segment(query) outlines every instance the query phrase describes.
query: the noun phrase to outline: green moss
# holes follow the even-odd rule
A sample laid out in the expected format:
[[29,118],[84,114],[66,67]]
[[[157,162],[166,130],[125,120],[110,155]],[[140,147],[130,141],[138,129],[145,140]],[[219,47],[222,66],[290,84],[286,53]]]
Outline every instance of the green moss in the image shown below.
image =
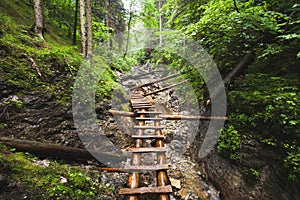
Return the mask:
[[77,167],[72,167],[67,165],[52,161],[48,167],[42,167],[37,164],[38,158],[26,153],[13,153],[9,151],[9,149],[0,143],[0,165],[6,173],[8,175],[14,180],[21,183],[21,186],[27,190],[33,197],[51,197],[55,199],[94,199],[98,194],[108,192],[112,190],[112,188],[108,188],[99,183],[97,174],[92,172],[88,173]]

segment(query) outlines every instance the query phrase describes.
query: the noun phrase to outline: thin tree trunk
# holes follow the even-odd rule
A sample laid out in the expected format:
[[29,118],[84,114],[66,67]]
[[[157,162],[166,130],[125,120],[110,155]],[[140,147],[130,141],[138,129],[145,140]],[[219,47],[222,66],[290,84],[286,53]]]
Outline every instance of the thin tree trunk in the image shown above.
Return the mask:
[[235,67],[225,78],[223,81],[223,83],[218,85],[215,89],[210,96],[211,99],[216,99],[220,92],[224,89],[224,85],[226,85],[238,75],[251,63],[254,58],[254,53],[252,52],[253,53],[246,54]]
[[125,58],[128,52],[129,45],[130,35],[131,24],[133,12],[132,9],[132,1],[130,2],[130,6],[129,10],[130,8],[129,13],[130,13],[129,17],[128,26],[127,32],[128,30],[127,34],[126,47],[124,55],[124,59]]
[[37,36],[42,40],[44,40],[44,35],[43,35],[45,27],[44,18],[44,9],[43,0],[34,0],[34,4],[35,22],[35,27],[34,29]]
[[73,38],[72,45],[76,45],[77,41],[76,40],[77,31],[78,19],[78,14],[79,0],[76,0],[75,15],[74,19],[73,34]]
[[86,46],[86,30],[85,13],[85,2],[84,0],[80,0],[80,16],[81,32],[81,39],[82,51],[83,57],[86,57],[86,51],[87,53]]
[[[111,1],[110,0],[106,0],[106,24],[109,29],[108,32],[110,35],[112,32],[112,23],[111,14],[109,8],[111,4]],[[109,38],[108,41],[108,45],[111,50],[113,46],[113,44],[112,39]]]
[[86,0],[86,11],[87,27],[87,54],[86,56],[87,60],[91,61],[92,59],[92,48],[93,42],[92,44],[93,37],[92,20],[92,13],[91,4],[91,0]]
[[163,22],[161,8],[162,10],[162,0],[159,0],[159,24],[160,34],[160,38],[159,43],[161,47],[163,42],[162,33],[162,24]]
[[240,12],[237,6],[236,0],[233,0],[235,10],[239,13],[240,13]]

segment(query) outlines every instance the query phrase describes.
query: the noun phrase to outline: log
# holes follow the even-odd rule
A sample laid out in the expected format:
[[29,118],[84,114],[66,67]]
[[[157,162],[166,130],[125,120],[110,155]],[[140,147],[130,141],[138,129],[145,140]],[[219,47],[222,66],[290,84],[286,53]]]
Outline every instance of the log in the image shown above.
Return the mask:
[[33,141],[28,140],[14,139],[9,138],[5,137],[0,137],[0,142],[11,148],[16,148],[16,150],[22,152],[26,152],[42,157],[49,157],[51,158],[72,161],[79,161],[81,162],[91,160],[95,160],[95,159],[91,153],[100,155],[104,157],[107,157],[111,159],[117,159],[115,153],[113,152],[107,152],[87,151],[89,150],[79,148],[64,146],[56,144],[50,144]]
[[229,119],[227,117],[217,116],[208,117],[206,116],[193,116],[177,115],[161,115],[158,117],[160,117],[167,120],[225,120]]
[[226,85],[238,75],[245,69],[254,58],[254,54],[252,53],[248,53],[250,54],[245,55],[231,72],[227,75],[223,81],[223,83],[219,84],[214,91],[210,96],[210,99],[217,99],[218,96],[220,92],[224,89],[224,85]]
[[[225,120],[229,119],[227,117],[219,116],[210,116],[212,117],[204,116],[194,116],[176,115],[159,115],[160,118],[167,120]],[[109,111],[110,114],[123,116],[130,117],[135,117],[135,113],[131,112],[120,111],[110,110]]]

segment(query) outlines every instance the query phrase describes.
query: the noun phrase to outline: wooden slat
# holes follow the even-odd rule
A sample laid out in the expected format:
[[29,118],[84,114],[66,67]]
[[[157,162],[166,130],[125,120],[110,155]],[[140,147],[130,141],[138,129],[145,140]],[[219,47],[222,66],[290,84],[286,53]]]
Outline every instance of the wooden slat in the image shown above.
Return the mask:
[[145,147],[141,148],[130,148],[129,147],[128,152],[139,153],[144,153],[159,152],[166,152],[166,148],[164,147]]
[[139,105],[141,106],[131,106],[135,109],[142,109],[155,108],[155,106],[150,105],[152,106],[143,105]]
[[164,119],[161,118],[150,118],[152,117],[148,118],[143,118],[137,117],[134,119],[142,121],[160,121]]
[[213,117],[205,116],[194,116],[188,115],[190,116],[180,115],[161,115],[160,117],[167,120],[220,120],[220,121],[224,120],[228,120],[228,118],[227,117],[219,116],[211,116]]
[[166,185],[168,186],[154,187],[144,187],[132,189],[128,188],[122,188],[119,190],[119,194],[122,195],[139,194],[157,194],[166,193],[170,193],[172,192],[172,188],[171,185]]
[[135,139],[165,139],[165,136],[163,135],[132,135],[131,137]]
[[139,165],[135,165],[125,166],[124,169],[130,171],[138,172],[143,171],[154,171],[163,170],[167,170],[169,169],[169,165],[167,164],[163,164],[165,165],[155,165],[151,166]]
[[165,165],[155,165],[151,166],[139,165],[134,165],[126,166],[123,168],[97,168],[95,169],[101,171],[114,172],[121,172],[126,173],[139,172],[156,171],[163,170],[167,170],[169,169],[169,165],[167,164],[163,164]]
[[131,103],[132,106],[153,106],[153,104],[147,103]]
[[156,111],[137,111],[137,114],[162,114],[162,112]]
[[165,127],[163,126],[135,126],[132,128],[137,129],[162,129]]
[[131,99],[130,102],[139,102],[137,103],[142,102],[140,103],[148,102],[149,103],[148,99],[144,98],[140,99]]

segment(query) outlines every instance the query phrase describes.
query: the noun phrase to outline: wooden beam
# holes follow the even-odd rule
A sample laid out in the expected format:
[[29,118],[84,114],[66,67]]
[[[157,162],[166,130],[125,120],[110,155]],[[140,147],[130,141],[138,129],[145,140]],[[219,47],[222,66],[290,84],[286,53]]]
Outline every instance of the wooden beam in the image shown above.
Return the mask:
[[132,135],[130,136],[134,139],[165,139],[165,136],[161,135]]
[[166,148],[162,147],[143,147],[141,148],[130,148],[129,147],[128,152],[139,153],[144,153],[159,152],[165,152],[167,151]]
[[228,118],[227,117],[217,116],[207,117],[209,116],[193,116],[177,115],[160,115],[159,117],[164,119],[167,120],[228,120]]
[[[206,116],[194,116],[176,115],[159,115],[160,118],[167,120],[228,120],[228,118],[224,116],[210,116],[212,117]],[[109,110],[109,113],[115,115],[125,116],[129,117],[133,117],[135,116],[134,112],[117,111],[113,110]],[[148,114],[161,114],[161,112],[149,111],[145,111],[141,112],[141,111],[136,112],[139,114],[141,113]]]
[[163,126],[135,126],[132,128],[137,129],[162,129],[165,127]]
[[165,165],[155,165],[151,166],[139,165],[134,165],[126,166],[123,168],[97,168],[96,170],[102,171],[113,172],[122,172],[126,173],[135,172],[154,171],[163,170],[167,170],[169,169],[169,165],[167,164],[163,164]]
[[121,195],[138,194],[155,194],[166,193],[170,193],[172,192],[172,188],[171,185],[167,185],[169,186],[153,187],[144,187],[132,189],[128,188],[122,188],[119,190],[119,194]]

